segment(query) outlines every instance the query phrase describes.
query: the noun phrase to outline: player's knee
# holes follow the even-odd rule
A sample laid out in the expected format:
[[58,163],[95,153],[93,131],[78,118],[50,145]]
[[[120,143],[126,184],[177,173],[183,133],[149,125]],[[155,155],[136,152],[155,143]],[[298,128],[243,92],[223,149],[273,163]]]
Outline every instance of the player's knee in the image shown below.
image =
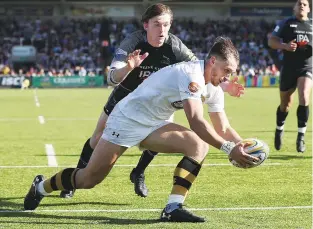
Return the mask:
[[299,93],[299,104],[304,106],[308,106],[310,102],[310,91],[302,91],[300,92]]
[[94,134],[90,139],[90,144],[91,148],[95,149],[96,146],[98,141],[100,140],[96,138],[98,137]]
[[94,149],[99,141],[102,135],[102,132],[98,132],[100,133],[96,133],[91,137],[90,142],[91,147]]
[[98,121],[96,129],[95,129],[93,134],[90,140],[90,144],[93,149],[95,148],[101,137],[105,128],[106,124],[106,122],[108,118],[107,113],[106,115],[103,111]]
[[95,148],[99,141],[103,133],[104,128],[101,130],[96,130],[90,139],[90,144],[93,149],[95,149]]
[[199,158],[201,162],[206,156],[209,150],[209,145],[205,142],[201,140],[201,143],[199,143]]
[[207,143],[205,142],[199,137],[194,133],[191,133],[189,137],[184,139],[188,139],[188,141],[186,141],[187,145],[189,146],[185,147],[185,151],[184,153],[187,157],[188,156],[192,157],[200,161],[202,161],[205,157],[208,151],[209,147]]
[[289,111],[291,108],[291,103],[284,103],[280,105],[280,110],[283,112],[289,112]]

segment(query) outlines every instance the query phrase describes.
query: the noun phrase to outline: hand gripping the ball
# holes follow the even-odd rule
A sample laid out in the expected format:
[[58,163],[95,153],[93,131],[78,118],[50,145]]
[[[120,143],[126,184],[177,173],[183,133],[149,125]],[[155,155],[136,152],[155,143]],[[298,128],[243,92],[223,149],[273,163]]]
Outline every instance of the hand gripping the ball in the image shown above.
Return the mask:
[[234,147],[229,155],[229,158],[237,163],[238,163],[239,167],[244,168],[248,168],[255,165],[259,160],[259,158],[252,156],[248,154],[244,151],[244,148],[250,143],[246,143],[241,142],[237,143],[235,147]]

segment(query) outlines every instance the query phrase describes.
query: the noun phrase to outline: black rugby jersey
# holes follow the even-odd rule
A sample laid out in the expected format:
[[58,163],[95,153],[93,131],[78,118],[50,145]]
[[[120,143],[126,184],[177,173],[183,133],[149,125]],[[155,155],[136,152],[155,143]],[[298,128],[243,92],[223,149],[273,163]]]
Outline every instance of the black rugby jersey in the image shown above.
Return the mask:
[[312,67],[312,21],[311,19],[304,21],[300,21],[294,16],[293,16],[281,21],[275,28],[272,35],[278,37],[282,39],[284,43],[288,43],[292,40],[296,39],[297,47],[296,51],[294,52],[283,50],[284,54],[283,61],[283,65],[286,67],[290,66],[291,67],[299,68]]
[[[185,61],[197,60],[196,56],[187,48],[177,36],[170,34],[161,47],[153,47],[148,43],[147,38],[146,31],[140,30],[131,34],[123,40],[119,47],[116,51],[112,63],[114,66],[114,62],[126,62],[127,56],[135,50],[140,49],[141,51],[141,55],[147,52],[149,53],[148,57],[142,62],[140,66],[133,69],[121,83],[116,87],[122,87],[131,91],[135,90],[150,74],[166,66],[180,62]],[[113,91],[118,92],[117,88]]]

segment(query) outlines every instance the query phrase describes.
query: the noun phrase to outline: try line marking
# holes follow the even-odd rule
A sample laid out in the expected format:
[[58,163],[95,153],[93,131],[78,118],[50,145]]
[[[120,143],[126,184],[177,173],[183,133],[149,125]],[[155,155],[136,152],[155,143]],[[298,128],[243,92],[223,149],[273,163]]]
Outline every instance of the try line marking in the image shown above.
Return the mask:
[[58,164],[56,158],[55,152],[52,144],[45,144],[46,156],[47,154],[48,162],[48,167],[58,167]]
[[[95,121],[98,119],[94,118],[70,118],[72,117],[67,118],[65,117],[55,118],[51,117],[53,118],[44,118],[48,121]],[[0,122],[16,122],[33,121],[37,119],[33,118],[0,118]],[[44,116],[40,116],[38,117],[42,117]]]
[[40,103],[39,102],[37,93],[37,89],[34,90],[34,95],[35,103],[37,107],[40,107]]
[[[20,168],[47,168],[54,167],[65,168],[69,168],[76,167],[76,165],[67,165],[57,166],[59,165],[54,166],[38,165],[39,166],[22,165],[10,166],[12,165],[2,166],[0,164],[0,169]],[[177,166],[177,164],[150,164],[149,167],[173,167]],[[224,163],[221,163],[217,164],[203,164],[202,166],[208,167],[209,166],[232,166],[232,164],[228,163],[222,164]],[[272,166],[287,165],[289,166],[293,164],[274,163],[266,163],[261,165],[262,166]],[[136,164],[116,164],[118,165],[114,165],[114,167],[136,167]]]
[[38,119],[40,124],[44,124],[45,122],[45,120],[43,116],[38,116]]
[[[15,210],[0,210],[0,213],[19,213],[40,212],[74,212],[102,212],[114,213],[135,212],[159,212],[163,209],[114,209],[110,210],[100,209],[63,209],[65,210],[57,209],[53,209],[49,210],[37,210],[33,211]],[[252,210],[250,211],[261,210],[277,210],[298,209],[312,209],[312,206],[280,206],[276,207],[249,207],[227,208],[188,208],[189,210],[194,211],[245,211]]]

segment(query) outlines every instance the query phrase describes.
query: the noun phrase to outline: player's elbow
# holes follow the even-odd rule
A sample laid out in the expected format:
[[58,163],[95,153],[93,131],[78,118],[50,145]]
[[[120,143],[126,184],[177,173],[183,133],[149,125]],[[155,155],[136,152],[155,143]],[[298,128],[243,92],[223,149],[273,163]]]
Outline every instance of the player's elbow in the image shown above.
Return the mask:
[[202,124],[202,120],[197,118],[191,118],[193,119],[189,120],[190,129],[196,133],[197,133],[197,130],[203,126]]
[[214,128],[218,135],[221,135],[219,136],[224,137],[232,128],[229,123],[230,122],[225,122],[223,123],[219,124],[221,125],[215,125]]
[[215,130],[218,134],[218,135],[223,136],[225,135],[229,128],[227,127],[229,126],[223,125],[216,127]]
[[273,48],[273,42],[271,38],[269,38],[268,41],[268,46],[271,48]]
[[223,137],[227,131],[225,130],[227,129],[223,130],[222,128],[215,128],[216,133],[220,136]]
[[268,46],[273,49],[274,49],[278,48],[276,46],[277,42],[279,42],[279,39],[276,37],[271,36],[268,40]]

